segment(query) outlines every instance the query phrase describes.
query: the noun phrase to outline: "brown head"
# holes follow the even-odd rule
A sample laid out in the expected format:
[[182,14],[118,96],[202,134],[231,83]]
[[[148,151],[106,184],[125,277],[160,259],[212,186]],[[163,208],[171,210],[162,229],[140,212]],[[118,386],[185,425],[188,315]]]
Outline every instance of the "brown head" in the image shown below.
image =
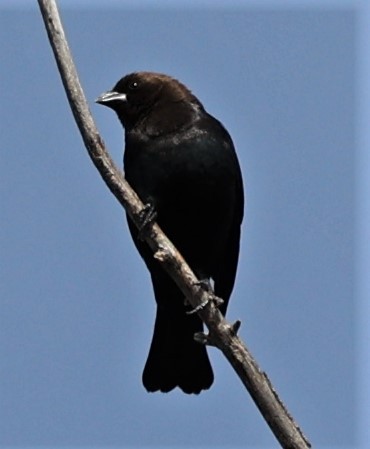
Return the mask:
[[192,122],[203,108],[200,102],[185,85],[167,75],[153,72],[135,72],[124,77],[117,82],[113,89],[99,96],[96,102],[109,107],[115,111],[127,132],[134,129],[149,135],[159,135],[177,130]]

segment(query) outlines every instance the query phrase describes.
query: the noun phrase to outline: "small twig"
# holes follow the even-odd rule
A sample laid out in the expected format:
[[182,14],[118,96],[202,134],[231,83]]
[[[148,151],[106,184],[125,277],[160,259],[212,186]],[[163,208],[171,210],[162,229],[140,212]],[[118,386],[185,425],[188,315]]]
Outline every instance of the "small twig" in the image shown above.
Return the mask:
[[[193,307],[199,309],[198,314],[209,329],[210,335],[197,336],[204,342],[214,343],[225,355],[248,390],[269,426],[283,448],[296,449],[307,449],[311,446],[279,398],[266,374],[262,372],[244,344],[236,335],[240,323],[230,325],[221,314],[212,300],[212,295],[199,287],[199,281],[173,245],[162,232],[157,224],[153,224],[145,235],[145,239],[165,269],[175,281]],[[105,148],[89,111],[65,37],[55,1],[51,0],[38,0],[39,5],[48,35],[72,111],[90,157],[109,188],[138,227],[140,226],[140,214],[144,206],[124,178],[122,172],[117,169]],[[202,304],[207,302],[207,306],[202,308]]]
[[239,320],[238,320],[234,322],[232,326],[232,331],[233,331],[236,336],[239,330],[241,325],[241,321]]

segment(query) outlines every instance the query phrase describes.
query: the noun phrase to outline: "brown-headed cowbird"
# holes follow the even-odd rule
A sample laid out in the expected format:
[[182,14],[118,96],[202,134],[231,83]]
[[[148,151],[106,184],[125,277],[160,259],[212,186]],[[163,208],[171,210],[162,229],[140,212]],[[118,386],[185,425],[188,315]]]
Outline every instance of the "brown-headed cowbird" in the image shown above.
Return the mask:
[[[214,293],[225,301],[220,308],[224,314],[234,285],[239,252],[240,230],[243,214],[243,190],[241,173],[233,143],[227,131],[220,122],[208,114],[200,102],[185,85],[164,74],[137,71],[120,79],[112,90],[101,95],[96,101],[113,109],[125,129],[125,143],[124,166],[126,178],[144,203],[155,209],[158,224],[184,257],[199,279],[206,281],[212,279],[214,283]],[[153,337],[148,358],[143,373],[143,384],[147,390],[167,392],[178,386],[186,393],[197,393],[210,387],[213,381],[213,373],[205,347],[194,340],[194,333],[202,331],[202,322],[196,314],[188,314],[184,295],[155,259],[148,245],[141,240],[137,229],[128,217],[129,228],[135,244],[150,271],[157,305],[157,311]]]

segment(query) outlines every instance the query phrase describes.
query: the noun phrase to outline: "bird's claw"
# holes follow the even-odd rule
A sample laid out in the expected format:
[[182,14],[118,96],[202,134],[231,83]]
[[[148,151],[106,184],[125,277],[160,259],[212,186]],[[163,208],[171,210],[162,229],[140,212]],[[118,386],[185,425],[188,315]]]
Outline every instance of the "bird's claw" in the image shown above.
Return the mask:
[[204,278],[206,279],[201,279],[193,284],[199,286],[205,290],[205,291],[209,293],[213,293],[214,290],[213,289],[211,282],[209,278]]
[[201,279],[194,284],[195,285],[199,286],[205,290],[210,295],[210,299],[214,302],[217,307],[221,306],[224,302],[223,299],[215,295],[213,286],[209,278],[204,278],[206,279]]
[[194,308],[189,311],[186,312],[187,315],[191,315],[200,311],[204,309],[206,305],[211,301],[209,300],[211,299],[207,298],[203,302]]
[[214,293],[214,290],[211,283],[209,279],[201,279],[194,284],[204,289],[208,294],[206,299],[200,304],[194,308],[189,311],[186,312],[186,314],[190,315],[198,312],[204,309],[209,302],[214,302],[216,306],[217,307],[221,306],[224,302],[222,298],[217,297]]
[[154,207],[151,203],[146,203],[143,208],[140,212],[139,214],[140,224],[138,232],[138,237],[141,241],[145,239],[145,234],[148,229],[148,226],[153,223],[156,219],[157,217],[157,213]]

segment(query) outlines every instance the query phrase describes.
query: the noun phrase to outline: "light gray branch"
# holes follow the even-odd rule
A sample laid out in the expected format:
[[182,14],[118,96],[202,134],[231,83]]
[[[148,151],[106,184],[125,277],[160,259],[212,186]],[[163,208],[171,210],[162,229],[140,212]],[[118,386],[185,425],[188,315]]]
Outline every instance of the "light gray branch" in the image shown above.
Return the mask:
[[[266,374],[262,372],[245,345],[236,334],[240,323],[228,324],[211,299],[206,305],[197,312],[209,330],[209,336],[197,335],[197,339],[217,346],[229,361],[245,386],[282,447],[288,449],[307,449],[311,446],[279,398]],[[126,181],[121,171],[117,169],[104,146],[89,110],[70,52],[64,33],[55,0],[38,0],[42,16],[71,108],[89,155],[108,187],[128,213],[136,225],[140,225],[139,214],[143,207],[142,203]],[[203,290],[193,272],[173,245],[163,233],[157,224],[152,224],[145,237],[154,254],[182,291],[195,309],[211,298],[208,292]]]

